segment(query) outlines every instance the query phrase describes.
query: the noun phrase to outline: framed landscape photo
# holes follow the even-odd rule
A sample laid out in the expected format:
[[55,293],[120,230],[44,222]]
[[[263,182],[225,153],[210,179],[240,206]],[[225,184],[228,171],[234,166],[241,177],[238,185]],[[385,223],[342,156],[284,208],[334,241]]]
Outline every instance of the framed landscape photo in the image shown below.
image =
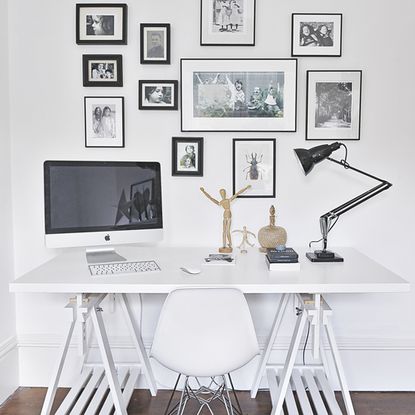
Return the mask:
[[276,139],[241,139],[237,138],[233,140],[233,194],[242,188],[251,185],[247,192],[239,196],[241,198],[275,198],[276,194]]
[[297,59],[181,59],[181,131],[253,131],[257,132],[278,131],[296,131],[296,107]]
[[83,55],[83,86],[90,87],[123,87],[122,55]]
[[85,134],[85,147],[124,147],[124,97],[116,97],[86,96],[84,100]]
[[342,48],[342,14],[330,14],[326,13],[320,14],[302,13],[292,14],[292,43],[291,56],[341,56]]
[[127,4],[117,3],[85,3],[83,4],[76,4],[76,44],[127,44]]
[[174,80],[139,80],[138,94],[139,110],[178,110],[178,81]]
[[361,111],[361,94],[362,70],[355,70],[347,71],[337,70],[313,71],[309,70],[307,73],[307,98],[306,121],[306,140],[360,140]]
[[256,0],[201,0],[200,31],[200,44],[203,46],[255,46],[255,40]]
[[172,137],[172,176],[203,176],[203,137]]
[[141,64],[170,64],[170,24],[152,24],[142,23],[140,26],[140,60]]

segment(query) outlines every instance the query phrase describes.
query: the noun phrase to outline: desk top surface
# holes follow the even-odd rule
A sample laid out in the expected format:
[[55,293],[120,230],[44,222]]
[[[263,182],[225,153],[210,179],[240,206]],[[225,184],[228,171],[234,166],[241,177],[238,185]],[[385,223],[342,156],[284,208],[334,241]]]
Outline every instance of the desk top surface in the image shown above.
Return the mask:
[[[125,246],[117,248],[117,252],[132,261],[143,260],[156,260],[162,271],[130,274],[99,276],[91,277],[84,250],[73,250],[56,257],[15,280],[10,286],[11,292],[52,293],[167,293],[177,288],[190,286],[211,287],[235,287],[246,293],[356,293],[401,292],[409,291],[411,284],[378,263],[352,248],[339,248],[335,250],[346,259],[343,263],[311,263],[305,256],[306,250],[295,248],[300,257],[300,271],[268,271],[263,254],[259,253],[257,248],[253,248],[246,254],[236,253],[236,265],[203,265],[204,257],[216,251],[205,248],[165,247],[146,247]],[[190,275],[180,270],[182,266],[200,268],[202,272],[196,275]]]

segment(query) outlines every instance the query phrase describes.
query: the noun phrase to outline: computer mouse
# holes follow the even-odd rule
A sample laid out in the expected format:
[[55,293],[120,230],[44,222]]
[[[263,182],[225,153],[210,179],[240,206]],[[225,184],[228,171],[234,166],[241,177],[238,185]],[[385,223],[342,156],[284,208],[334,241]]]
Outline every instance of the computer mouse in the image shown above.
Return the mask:
[[191,267],[181,267],[180,269],[185,272],[189,274],[197,274],[201,273],[201,270],[197,268]]

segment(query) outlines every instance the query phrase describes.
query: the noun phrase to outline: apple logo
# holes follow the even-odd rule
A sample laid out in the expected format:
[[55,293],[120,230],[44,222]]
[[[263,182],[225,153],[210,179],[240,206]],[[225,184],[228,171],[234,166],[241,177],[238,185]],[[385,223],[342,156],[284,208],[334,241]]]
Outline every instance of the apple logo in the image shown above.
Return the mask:
[[105,241],[110,241],[110,235],[108,234],[106,235],[105,236]]

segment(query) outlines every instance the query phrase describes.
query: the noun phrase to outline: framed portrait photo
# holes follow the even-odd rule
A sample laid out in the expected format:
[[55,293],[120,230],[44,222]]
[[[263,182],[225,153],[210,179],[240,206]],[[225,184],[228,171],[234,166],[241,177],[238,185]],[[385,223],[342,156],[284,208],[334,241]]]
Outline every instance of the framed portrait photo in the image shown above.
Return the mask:
[[255,40],[256,0],[201,0],[200,31],[200,44],[203,46],[255,46]]
[[296,131],[296,99],[297,77],[297,59],[181,59],[181,131],[253,131],[257,132],[278,131]]
[[115,3],[86,3],[84,4],[76,4],[76,44],[127,44],[127,4]]
[[307,88],[306,129],[306,140],[360,140],[361,111],[361,94],[362,70],[343,71],[341,70],[329,70],[313,71],[309,70],[307,73]]
[[116,97],[86,96],[84,100],[85,134],[85,147],[124,147],[124,97]]
[[172,176],[203,176],[203,137],[185,137],[187,138],[179,137],[172,137]]
[[123,87],[122,55],[83,55],[83,86],[90,87]]
[[178,110],[178,81],[174,80],[139,80],[138,93],[139,110]]
[[276,139],[241,139],[237,138],[233,140],[233,194],[248,185],[252,187],[238,197],[243,198],[275,198],[276,192]]
[[140,60],[141,64],[170,64],[170,24],[152,24],[142,23],[140,26]]
[[335,56],[340,57],[342,50],[342,14],[321,14],[300,13],[296,14],[292,14],[292,43],[291,56]]

